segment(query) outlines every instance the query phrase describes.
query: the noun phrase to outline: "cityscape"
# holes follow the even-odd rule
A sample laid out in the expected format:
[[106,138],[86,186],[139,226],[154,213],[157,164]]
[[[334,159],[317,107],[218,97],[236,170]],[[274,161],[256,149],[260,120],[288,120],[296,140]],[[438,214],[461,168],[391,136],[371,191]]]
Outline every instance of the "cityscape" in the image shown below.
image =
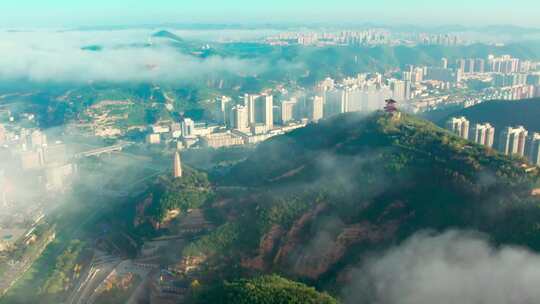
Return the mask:
[[321,46],[334,45],[411,45],[419,44],[430,45],[441,45],[448,46],[466,44],[467,42],[462,40],[459,36],[451,34],[410,33],[393,33],[388,30],[375,28],[362,31],[346,31],[334,33],[323,32],[321,33],[308,33],[298,32],[284,33],[266,38],[267,43],[273,45],[288,45],[292,44]]
[[[540,279],[540,23],[530,16],[540,6],[527,0],[472,3],[462,1],[433,4],[420,1],[357,4],[339,0],[333,3],[240,2],[199,4],[124,0],[70,3],[63,0],[46,5],[30,0],[28,6],[8,0],[6,17],[0,24],[0,304],[52,303],[91,304],[322,303],[326,304],[539,303],[536,284]],[[497,25],[503,14],[508,25]]]
[[[452,65],[447,58],[441,58],[439,66],[409,66],[402,72],[393,70],[383,74],[362,74],[338,80],[327,78],[312,88],[289,92],[284,88],[279,87],[257,94],[249,94],[236,98],[237,102],[228,96],[222,96],[213,101],[215,119],[211,121],[196,121],[186,116],[177,121],[165,121],[143,127],[148,131],[145,143],[156,145],[172,142],[179,149],[198,147],[217,148],[258,143],[270,138],[305,126],[309,123],[343,113],[352,112],[369,113],[383,108],[385,100],[392,99],[398,101],[402,110],[413,113],[426,112],[448,107],[469,107],[487,100],[516,100],[540,97],[540,62],[532,62],[507,55],[496,57],[490,55],[488,58],[458,59]],[[65,144],[60,141],[48,143],[47,137],[41,130],[23,128],[19,126],[34,119],[34,113],[25,113],[18,124],[8,110],[4,114],[7,123],[0,125],[0,143],[9,148],[10,154],[15,155],[22,170],[45,168],[45,187],[52,191],[61,190],[65,182],[74,171],[73,164],[69,163]],[[491,148],[494,143],[495,130],[488,123],[471,125],[465,118],[453,118],[447,128],[461,136]],[[100,120],[93,120],[95,136],[107,138],[120,136],[126,131],[100,125]],[[532,156],[521,147],[517,151],[512,144],[510,148],[502,145],[499,150],[506,153]],[[486,86],[481,90],[474,90],[467,86],[467,81],[473,79],[483,82]],[[528,137],[525,129],[522,147],[529,138],[527,146],[537,145],[535,139],[538,133]],[[272,91],[280,92],[280,101],[274,101]],[[529,159],[538,165],[538,156]],[[100,106],[114,105],[114,101],[108,103]],[[505,133],[515,134],[513,128]]]

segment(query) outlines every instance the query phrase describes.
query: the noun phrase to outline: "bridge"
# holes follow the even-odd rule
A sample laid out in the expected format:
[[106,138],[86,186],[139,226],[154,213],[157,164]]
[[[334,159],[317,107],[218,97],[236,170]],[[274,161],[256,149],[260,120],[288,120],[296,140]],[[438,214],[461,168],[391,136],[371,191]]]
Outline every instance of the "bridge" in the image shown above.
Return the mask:
[[134,143],[130,142],[122,142],[117,144],[110,146],[98,148],[75,154],[75,157],[78,158],[94,156],[100,156],[98,155],[109,153],[121,151],[126,147]]

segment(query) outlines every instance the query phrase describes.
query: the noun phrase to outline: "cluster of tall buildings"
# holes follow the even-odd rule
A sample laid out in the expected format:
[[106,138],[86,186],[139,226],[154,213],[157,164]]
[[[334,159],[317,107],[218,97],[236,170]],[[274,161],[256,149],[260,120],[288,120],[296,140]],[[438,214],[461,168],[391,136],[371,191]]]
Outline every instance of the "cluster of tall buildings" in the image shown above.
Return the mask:
[[493,55],[488,56],[487,64],[486,68],[487,72],[500,73],[506,74],[511,73],[525,72],[529,72],[531,66],[531,62],[527,61],[522,61],[518,58],[515,58],[509,55],[505,55],[498,57]]
[[47,142],[47,136],[39,130],[29,130],[23,129],[17,137],[15,137],[15,142],[18,143],[17,149],[11,151],[18,156],[22,170],[40,169],[46,166],[57,164],[62,164],[66,162],[66,149],[65,145],[61,143],[49,144]]
[[475,73],[500,73],[504,74],[519,73],[526,73],[535,68],[534,63],[530,61],[522,60],[508,55],[498,56],[490,55],[486,58],[463,58],[457,59],[455,65],[456,69],[466,74]]
[[[399,101],[407,100],[410,96],[410,84],[405,81],[391,78],[384,80],[382,74],[360,74],[355,78],[347,78],[338,84],[330,78],[321,81],[312,93],[298,92],[290,95],[283,93],[283,99],[275,102],[273,95],[268,93],[254,94],[245,94],[236,105],[230,97],[221,97],[216,100],[214,114],[220,125],[202,127],[189,118],[183,118],[177,127],[170,127],[156,128],[147,138],[148,143],[161,143],[165,135],[177,128],[176,138],[184,143],[192,139],[191,143],[198,143],[202,146],[217,148],[237,145],[258,143],[276,135],[282,134],[311,122],[317,122],[323,118],[342,113],[351,112],[369,112],[382,109],[387,99],[392,98]],[[184,144],[183,147],[190,147],[192,144]]]
[[[4,179],[9,180],[22,174],[29,183],[33,181],[36,185],[36,189],[42,188],[51,191],[61,191],[65,189],[69,179],[75,171],[75,167],[68,160],[65,144],[58,142],[52,144],[48,142],[47,135],[40,130],[36,129],[27,129],[23,128],[6,130],[4,126],[0,125],[0,143],[2,146],[0,149],[0,156],[4,171]],[[6,197],[5,193],[0,193],[5,201]]]
[[402,80],[407,81],[407,82],[418,83],[422,82],[427,75],[428,73],[428,68],[424,66],[422,67],[417,67],[410,65],[402,72]]
[[377,28],[363,30],[332,32],[286,32],[265,38],[266,43],[273,45],[288,45],[293,44],[321,46],[334,45],[359,45],[363,46],[388,44],[391,45],[403,45],[401,44],[412,45],[420,44],[429,45],[442,45],[451,46],[464,43],[457,35],[449,34],[435,34],[411,32],[411,33],[399,31],[395,32],[385,29]]
[[[524,126],[519,126],[515,127],[507,127],[499,133],[497,149],[507,155],[515,155],[523,157],[527,157],[530,162],[540,166],[540,133],[533,133],[531,136]],[[447,121],[446,128],[462,138],[467,139],[479,144],[490,148],[494,147],[495,141],[495,129],[490,123],[476,124],[471,127],[470,122],[464,117],[453,117]]]
[[518,85],[514,86],[499,88],[494,96],[489,99],[512,100],[516,100],[527,99],[531,98],[540,97],[540,86],[524,85]]
[[479,58],[469,58],[465,59],[461,58],[463,59],[458,59],[456,62],[456,69],[460,71],[462,73],[468,74],[469,73],[482,73],[486,72],[486,63],[485,59]]
[[492,85],[496,87],[506,87],[524,85],[529,83],[534,84],[534,83],[538,84],[537,80],[538,76],[534,74],[516,73],[510,74],[494,74],[493,76]]
[[432,34],[420,33],[418,36],[417,40],[423,44],[428,45],[435,45],[454,46],[462,43],[462,42],[459,36],[450,34]]
[[464,58],[456,60],[456,68],[461,75],[489,73],[491,80],[491,84],[498,92],[492,98],[508,100],[513,100],[531,98],[540,96],[540,74],[534,72],[537,67],[537,63],[525,60],[521,60],[508,55],[498,56],[490,55],[487,59],[479,58]]
[[540,73],[535,72],[538,64],[530,61],[520,61],[519,59],[508,56],[504,56],[497,58],[490,58],[490,68],[493,72],[491,85],[498,90],[497,99],[512,100],[540,97]]
[[381,109],[383,108],[386,100],[391,98],[401,102],[409,99],[411,94],[410,89],[410,82],[393,78],[384,80],[381,74],[360,74],[355,78],[349,78],[344,80],[340,85],[336,85],[333,80],[327,79],[318,85],[317,92],[321,97],[313,100],[313,103],[318,105],[317,111],[309,111],[321,115],[320,109],[322,109],[323,117],[326,117],[341,113],[352,112],[369,112]]
[[452,67],[449,63],[447,58],[442,58],[439,64],[434,66],[416,66],[408,65],[402,73],[402,80],[408,82],[412,85],[417,85],[425,81],[436,81],[446,83],[457,83],[461,81],[462,74],[456,69]]
[[[426,66],[417,67],[409,66],[402,72],[402,79],[414,83],[419,83],[423,81],[430,80],[458,83],[466,76],[488,73],[491,75],[492,83],[493,87],[507,87],[531,85],[540,85],[540,76],[532,71],[536,69],[536,63],[530,61],[526,61],[506,55],[498,57],[491,55],[487,58],[461,58],[452,63],[446,58],[441,58],[439,65],[426,67]],[[530,95],[534,95],[534,88],[527,88],[532,91]]]
[[266,42],[272,45],[287,45],[291,44],[310,45],[324,46],[325,45],[373,45],[390,43],[390,34],[387,30],[379,29],[369,29],[362,31],[352,31],[330,32],[294,32],[282,33],[267,38]]
[[[150,144],[156,144],[176,142],[178,149],[188,148],[197,146],[217,148],[258,143],[276,135],[282,134],[298,127],[305,126],[304,122],[297,124],[298,118],[305,113],[299,114],[298,100],[294,98],[282,102],[282,106],[274,104],[273,94],[261,93],[263,94],[245,94],[240,103],[234,104],[231,98],[226,96],[219,97],[215,102],[216,107],[212,114],[216,123],[197,122],[188,117],[182,118],[180,122],[169,122],[165,124],[152,126],[152,131],[146,137],[146,142]],[[308,100],[305,104],[313,114],[309,116],[311,120],[316,121],[322,118],[321,108],[322,104],[319,99],[313,97],[312,101]]]
[[469,121],[464,117],[453,117],[447,121],[447,129],[451,131],[460,137],[470,140],[476,143],[490,148],[494,146],[495,133],[495,129],[492,125],[488,123],[478,124],[471,126]]
[[293,44],[322,46],[329,45],[379,45],[383,44],[396,45],[433,45],[454,46],[468,43],[458,35],[454,34],[434,34],[422,32],[414,32],[392,31],[380,28],[373,28],[364,30],[332,32],[286,32],[265,38],[266,43],[273,45],[288,45]]
[[273,96],[265,94],[257,95],[245,94],[243,105],[237,105],[231,108],[229,114],[229,122],[232,129],[246,131],[256,129],[266,132],[272,130],[274,125],[274,108]]
[[[450,62],[448,58],[441,58],[440,63],[434,66],[407,67],[402,73],[402,79],[411,83],[413,87],[412,94],[413,98],[418,96],[422,99],[430,98],[430,90],[436,94],[451,88],[464,88],[473,89],[473,92],[463,92],[467,95],[474,96],[482,100],[496,99],[507,100],[515,100],[540,97],[540,73],[536,71],[540,65],[536,62],[515,58],[509,55],[497,56],[491,55],[485,58],[460,58],[454,61]],[[472,80],[482,85],[478,88],[469,86],[466,80]],[[461,99],[466,101],[467,96]],[[427,88],[427,91],[422,88]]]
[[264,94],[245,94],[243,103],[233,106],[228,109],[229,113],[227,123],[230,129],[245,132],[250,132],[253,134],[260,134],[269,132],[275,129],[275,124],[284,125],[292,122],[304,120],[317,122],[324,117],[325,106],[325,100],[323,96],[314,96],[297,98],[293,97],[283,100],[279,104],[275,104],[272,95]]
[[[438,65],[430,66],[407,66],[402,72],[401,79],[409,83],[416,88],[421,87],[425,83],[435,81],[450,84],[447,88],[463,86],[463,80],[471,79],[480,80],[487,85],[489,98],[504,99],[511,100],[529,98],[540,96],[540,73],[535,72],[539,66],[538,63],[517,58],[507,55],[497,57],[492,55],[485,58],[460,58],[452,62],[447,58],[442,57]],[[413,96],[415,92],[413,89]]]

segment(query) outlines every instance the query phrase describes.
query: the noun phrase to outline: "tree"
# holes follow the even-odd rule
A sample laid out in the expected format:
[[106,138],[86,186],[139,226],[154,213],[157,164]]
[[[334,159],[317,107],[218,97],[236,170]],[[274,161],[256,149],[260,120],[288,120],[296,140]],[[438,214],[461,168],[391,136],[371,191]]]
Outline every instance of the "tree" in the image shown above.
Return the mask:
[[231,304],[330,304],[338,304],[337,300],[325,293],[320,293],[313,288],[301,283],[295,282],[276,275],[271,275],[250,279],[243,279],[232,282],[224,282],[201,293],[196,302],[199,303]]

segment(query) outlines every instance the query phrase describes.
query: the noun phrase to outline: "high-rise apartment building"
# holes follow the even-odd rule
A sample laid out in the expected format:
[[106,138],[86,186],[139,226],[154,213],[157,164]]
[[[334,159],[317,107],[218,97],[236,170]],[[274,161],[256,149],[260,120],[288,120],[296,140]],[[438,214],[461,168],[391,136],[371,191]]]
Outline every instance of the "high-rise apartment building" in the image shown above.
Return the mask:
[[256,99],[255,106],[255,124],[264,124],[267,130],[271,130],[273,127],[273,97],[269,95],[262,95]]
[[528,157],[531,163],[540,166],[540,133],[534,133],[529,140],[528,145]]
[[493,147],[495,133],[495,129],[491,124],[487,123],[483,124],[476,124],[471,130],[471,134],[470,139],[479,144],[490,148]]
[[195,128],[195,123],[192,119],[188,118],[184,118],[180,124],[182,135],[184,137],[189,137],[193,135]]
[[264,96],[262,101],[263,105],[262,116],[262,121],[266,126],[268,130],[272,130],[273,128],[274,121],[273,116],[273,96],[269,95],[265,96]]
[[464,117],[452,117],[447,123],[447,129],[452,132],[465,139],[469,139],[469,130],[470,122]]
[[346,94],[345,96],[344,111],[342,112],[354,112],[363,111],[364,109],[365,92],[364,92],[357,87],[350,87],[345,90]]
[[466,60],[464,59],[458,59],[456,62],[456,69],[461,72],[464,73],[466,72]]
[[412,77],[411,81],[415,83],[419,83],[423,81],[426,71],[424,68],[418,67],[413,70]]
[[471,58],[466,60],[466,68],[465,72],[468,73],[474,73],[475,71],[475,59]]
[[273,129],[273,96],[269,95],[254,95],[246,94],[244,98],[245,105],[248,110],[249,125],[253,125],[262,123],[266,126],[267,130]]
[[481,58],[476,58],[474,64],[474,71],[477,73],[484,73],[485,71],[485,60]]
[[499,143],[499,147],[500,151],[507,155],[515,155],[524,156],[526,151],[526,144],[528,135],[528,131],[522,126],[514,127],[508,127],[501,133]]
[[392,98],[397,101],[404,101],[408,99],[409,99],[408,93],[410,92],[410,89],[408,88],[409,84],[408,82],[399,80],[392,80],[390,83],[390,88],[392,91]]
[[342,113],[345,113],[348,107],[347,92],[343,89],[335,89],[326,92],[325,97],[325,107],[324,112],[326,117]]
[[534,133],[530,138],[528,142],[528,158],[531,163],[535,165],[540,166],[540,133]]
[[228,124],[229,114],[231,106],[231,98],[227,96],[221,96],[216,100],[217,102],[217,118],[218,122],[224,124]]
[[287,100],[282,102],[281,105],[281,124],[285,124],[295,119],[295,107],[297,104],[297,100],[295,99],[290,99],[292,100]]
[[441,57],[441,68],[446,69],[448,69],[448,59],[443,57],[442,59]]
[[323,97],[319,96],[315,96],[315,97],[309,99],[307,105],[308,118],[312,121],[316,122],[323,118],[324,110],[324,101]]
[[230,120],[231,126],[232,128],[237,130],[244,131],[249,130],[249,112],[247,107],[245,106],[237,105],[231,109],[231,115]]
[[256,114],[255,110],[256,108],[255,104],[256,100],[261,96],[259,95],[245,94],[244,99],[244,105],[247,109],[248,113],[248,124],[252,124],[256,123]]

